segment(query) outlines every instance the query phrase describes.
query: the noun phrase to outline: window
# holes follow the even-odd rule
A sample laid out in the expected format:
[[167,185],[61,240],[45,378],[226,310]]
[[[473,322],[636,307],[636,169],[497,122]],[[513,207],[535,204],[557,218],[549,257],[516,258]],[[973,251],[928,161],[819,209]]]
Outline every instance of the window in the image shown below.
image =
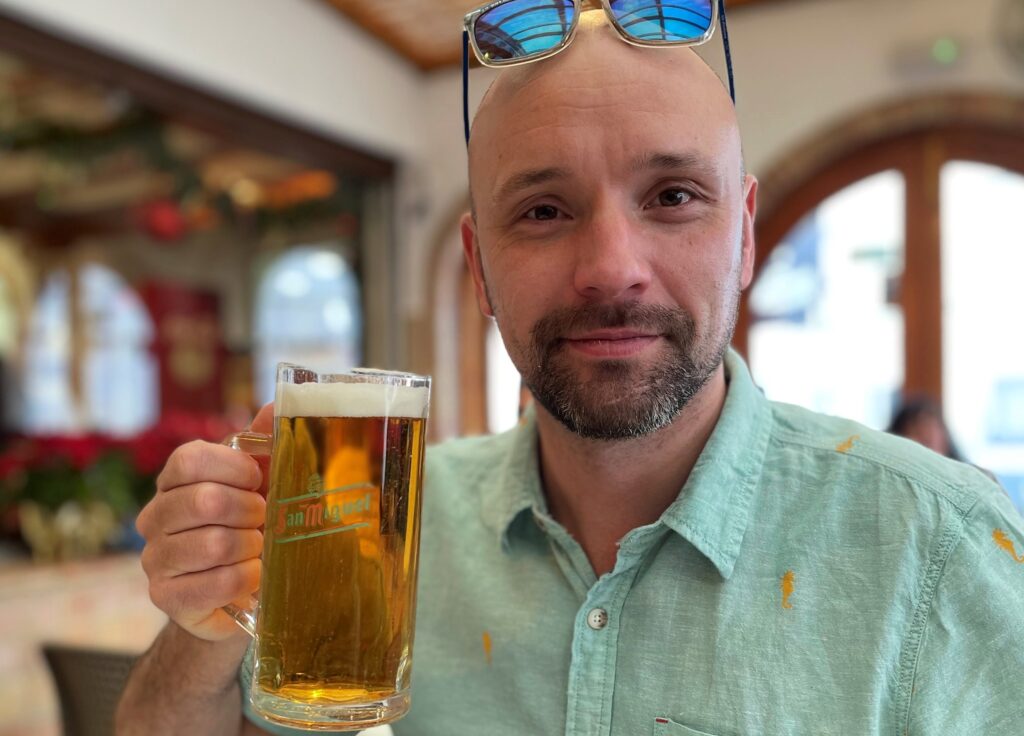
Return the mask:
[[897,171],[886,171],[862,180],[829,197],[799,222],[772,252],[749,296],[752,324],[747,341],[752,375],[770,399],[806,406],[816,411],[848,417],[878,429],[887,426],[894,399],[903,385],[903,314],[892,295],[903,268],[903,178]]
[[[30,324],[26,361],[33,369],[26,375],[24,393],[24,431],[35,434],[93,431],[115,435],[132,435],[150,426],[158,416],[158,379],[156,365],[148,349],[153,337],[153,324],[148,312],[133,289],[115,272],[99,264],[87,264],[74,272],[64,269],[52,273],[46,280],[38,298]],[[75,357],[71,329],[73,318],[81,325],[81,355]],[[79,401],[73,388],[73,374],[76,370],[81,377]],[[77,290],[77,304],[71,305],[72,295]],[[72,278],[77,278],[77,289],[72,289]]]
[[1024,176],[997,166],[967,161],[950,161],[941,170],[944,403],[947,423],[966,458],[997,474],[1020,508],[1024,508],[1024,341],[1020,337],[1020,278],[1024,270],[1024,253],[1019,244],[1019,224],[1016,209],[1024,199]]
[[510,429],[516,425],[519,415],[521,384],[521,378],[506,350],[495,320],[490,320],[487,331],[486,346],[487,422],[490,433],[498,433]]
[[270,264],[259,287],[256,315],[257,360],[256,375],[257,399],[262,403],[273,400],[277,362],[290,362],[314,369],[339,371],[360,364],[363,326],[359,283],[355,274],[338,250],[329,245],[293,248]]

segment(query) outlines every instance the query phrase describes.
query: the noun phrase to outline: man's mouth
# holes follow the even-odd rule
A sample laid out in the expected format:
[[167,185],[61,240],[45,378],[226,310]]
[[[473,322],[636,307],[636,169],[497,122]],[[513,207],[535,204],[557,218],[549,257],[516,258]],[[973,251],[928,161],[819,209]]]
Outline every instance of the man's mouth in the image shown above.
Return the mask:
[[576,352],[592,357],[607,358],[624,358],[639,354],[661,339],[662,335],[626,328],[611,328],[590,331],[569,337],[562,338],[561,342]]

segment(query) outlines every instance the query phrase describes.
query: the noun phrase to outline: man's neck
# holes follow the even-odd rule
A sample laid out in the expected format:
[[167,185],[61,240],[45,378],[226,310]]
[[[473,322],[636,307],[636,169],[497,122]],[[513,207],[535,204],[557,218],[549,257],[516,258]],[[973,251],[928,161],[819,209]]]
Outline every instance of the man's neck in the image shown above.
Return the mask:
[[536,408],[541,472],[550,514],[581,544],[598,577],[614,567],[619,540],[632,529],[655,522],[678,495],[718,421],[726,395],[725,368],[721,365],[708,382],[668,426],[645,437],[620,441],[586,440],[567,429],[542,407]]

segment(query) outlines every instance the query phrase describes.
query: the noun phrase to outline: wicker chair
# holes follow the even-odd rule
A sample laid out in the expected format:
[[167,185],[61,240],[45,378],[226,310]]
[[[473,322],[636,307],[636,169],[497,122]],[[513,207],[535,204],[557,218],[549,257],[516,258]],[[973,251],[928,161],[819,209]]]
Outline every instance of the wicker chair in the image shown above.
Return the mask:
[[53,675],[60,701],[64,736],[112,736],[115,710],[129,673],[137,657],[131,654],[101,650],[86,649],[54,644],[43,644],[42,650]]

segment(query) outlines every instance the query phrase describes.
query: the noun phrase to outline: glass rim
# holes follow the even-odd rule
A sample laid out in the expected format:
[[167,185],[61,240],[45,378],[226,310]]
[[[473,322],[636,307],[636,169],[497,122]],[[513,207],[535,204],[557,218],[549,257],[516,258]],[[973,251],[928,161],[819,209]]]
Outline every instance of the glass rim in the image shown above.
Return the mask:
[[[281,361],[277,364],[276,375],[276,383],[312,383],[329,384],[336,383],[390,385],[417,388],[425,387],[429,388],[432,380],[431,376],[407,372],[365,367],[355,367],[338,371],[320,371],[293,363]],[[297,374],[306,374],[306,380],[295,381],[291,380],[282,380],[283,374]]]

